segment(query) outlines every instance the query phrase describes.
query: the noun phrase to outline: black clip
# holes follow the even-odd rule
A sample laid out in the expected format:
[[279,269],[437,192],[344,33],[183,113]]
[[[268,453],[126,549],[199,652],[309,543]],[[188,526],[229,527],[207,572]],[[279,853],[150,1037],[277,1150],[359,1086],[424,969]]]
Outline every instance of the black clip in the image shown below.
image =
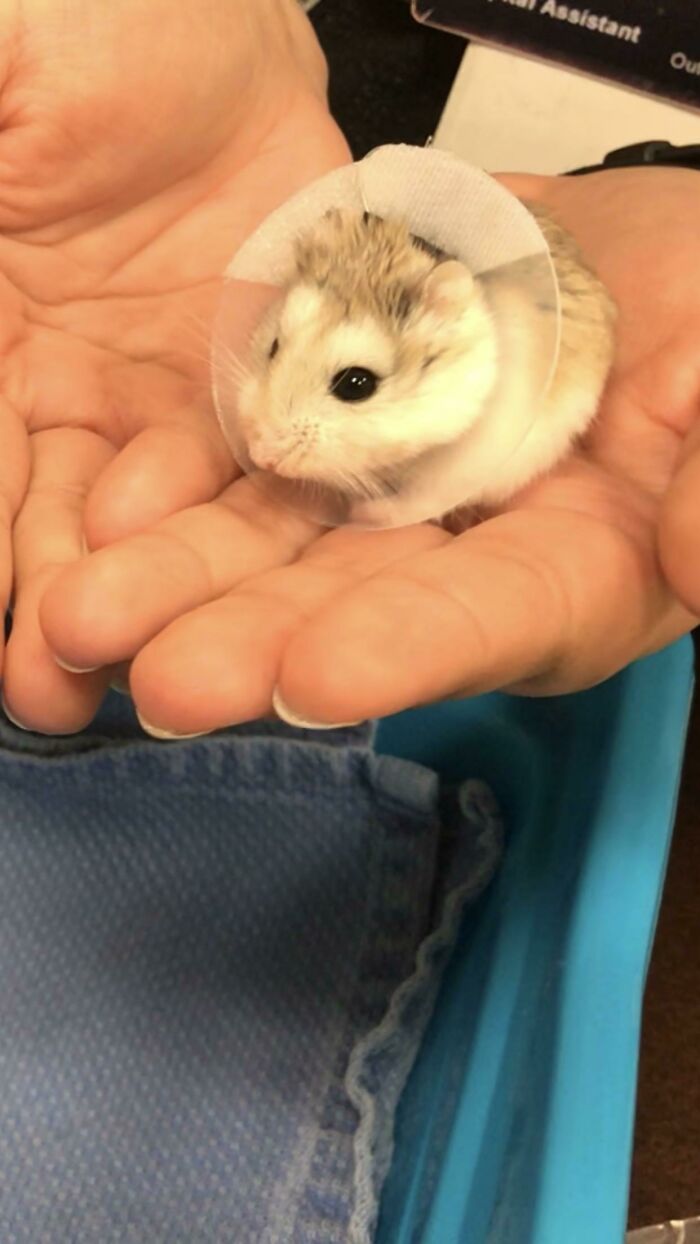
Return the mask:
[[566,175],[574,176],[614,168],[649,166],[682,167],[700,170],[700,143],[676,146],[665,140],[650,140],[616,149],[608,153],[601,164],[570,170]]

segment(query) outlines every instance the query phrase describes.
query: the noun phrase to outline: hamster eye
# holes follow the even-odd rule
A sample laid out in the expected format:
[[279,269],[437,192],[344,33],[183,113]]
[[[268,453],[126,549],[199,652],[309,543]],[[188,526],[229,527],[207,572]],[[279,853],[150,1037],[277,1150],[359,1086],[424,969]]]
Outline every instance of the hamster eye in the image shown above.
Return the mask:
[[352,366],[336,373],[332,379],[330,390],[333,395],[341,401],[354,402],[366,400],[373,395],[379,385],[379,379],[375,373],[368,369],[358,366]]
[[269,359],[273,359],[277,353],[279,348],[279,339],[276,337],[273,341],[270,347],[268,354]]

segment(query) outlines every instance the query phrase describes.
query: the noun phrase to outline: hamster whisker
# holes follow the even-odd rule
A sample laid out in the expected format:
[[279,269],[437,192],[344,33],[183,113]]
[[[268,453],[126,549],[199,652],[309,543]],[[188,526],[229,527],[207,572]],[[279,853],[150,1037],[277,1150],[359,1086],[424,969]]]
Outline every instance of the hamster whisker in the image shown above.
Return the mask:
[[190,329],[194,330],[192,335],[196,336],[201,344],[208,346],[212,337],[212,324],[200,316],[190,312],[184,317],[186,323]]
[[389,468],[385,471],[379,472],[374,472],[373,476],[379,489],[378,496],[395,496],[399,493],[404,482],[404,472],[399,468]]
[[364,474],[353,473],[357,494],[364,499],[372,500],[395,494],[397,487],[391,480],[391,467],[384,472],[377,470],[371,470]]
[[302,493],[308,494],[313,502],[319,499],[327,489],[328,486],[318,481],[310,479],[298,480],[298,485]]
[[371,500],[384,496],[384,491],[379,480],[372,474],[362,476],[355,472],[345,469],[338,469],[337,477],[341,487],[348,495],[359,499]]
[[354,496],[364,496],[360,479],[352,472],[338,466],[333,472],[335,485],[337,487],[347,495]]
[[220,351],[227,366],[229,366],[235,379],[242,382],[250,378],[251,374],[251,369],[243,363],[239,356],[228,346],[219,339],[216,343],[216,348]]
[[236,358],[232,351],[215,331],[214,326],[211,322],[207,323],[202,317],[191,314],[187,318],[190,338],[194,346],[200,347],[201,351],[197,349],[189,349],[180,351],[210,365],[215,345],[225,356]]
[[185,358],[192,360],[205,365],[207,367],[211,367],[211,355],[209,352],[203,353],[199,351],[187,349],[189,350],[179,350],[178,354]]
[[188,327],[191,331],[191,337],[195,346],[202,347],[197,350],[190,348],[182,348],[179,353],[200,363],[204,363],[206,367],[211,367],[211,359],[215,345],[221,352],[233,370],[237,379],[246,379],[250,374],[233,351],[214,331],[210,323],[206,322],[203,317],[191,313],[187,317]]
[[229,345],[228,345],[219,337],[212,337],[212,349],[216,348],[230,364],[238,369],[244,366],[240,358]]

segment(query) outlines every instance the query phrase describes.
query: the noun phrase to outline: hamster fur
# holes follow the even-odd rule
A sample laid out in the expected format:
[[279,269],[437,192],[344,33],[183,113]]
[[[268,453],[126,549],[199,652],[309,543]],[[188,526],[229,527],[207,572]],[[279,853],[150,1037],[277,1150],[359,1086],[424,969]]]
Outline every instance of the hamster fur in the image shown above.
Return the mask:
[[420,521],[436,495],[452,498],[440,513],[459,505],[498,504],[552,466],[569,450],[596,412],[613,354],[614,307],[605,289],[582,260],[572,239],[538,206],[528,204],[550,247],[560,290],[561,336],[558,364],[544,399],[540,392],[551,342],[553,305],[523,296],[510,266],[476,278],[462,264],[411,235],[404,221],[334,210],[297,239],[293,266],[282,294],[253,334],[247,367],[238,389],[238,423],[252,464],[284,478],[320,482],[356,499],[354,518],[380,524],[400,480],[403,521]]

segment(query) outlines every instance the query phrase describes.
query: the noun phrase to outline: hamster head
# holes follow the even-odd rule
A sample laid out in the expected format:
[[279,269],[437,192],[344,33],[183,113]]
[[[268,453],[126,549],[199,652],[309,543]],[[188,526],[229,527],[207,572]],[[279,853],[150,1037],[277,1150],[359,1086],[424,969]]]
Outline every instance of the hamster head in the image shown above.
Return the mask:
[[361,498],[381,496],[395,488],[397,478],[425,453],[456,439],[478,419],[496,379],[497,349],[494,324],[478,282],[462,263],[447,258],[413,237],[404,223],[338,211],[331,213],[297,243],[293,273],[282,295],[254,333],[248,368],[238,390],[238,426],[253,465],[287,479],[313,481]]

